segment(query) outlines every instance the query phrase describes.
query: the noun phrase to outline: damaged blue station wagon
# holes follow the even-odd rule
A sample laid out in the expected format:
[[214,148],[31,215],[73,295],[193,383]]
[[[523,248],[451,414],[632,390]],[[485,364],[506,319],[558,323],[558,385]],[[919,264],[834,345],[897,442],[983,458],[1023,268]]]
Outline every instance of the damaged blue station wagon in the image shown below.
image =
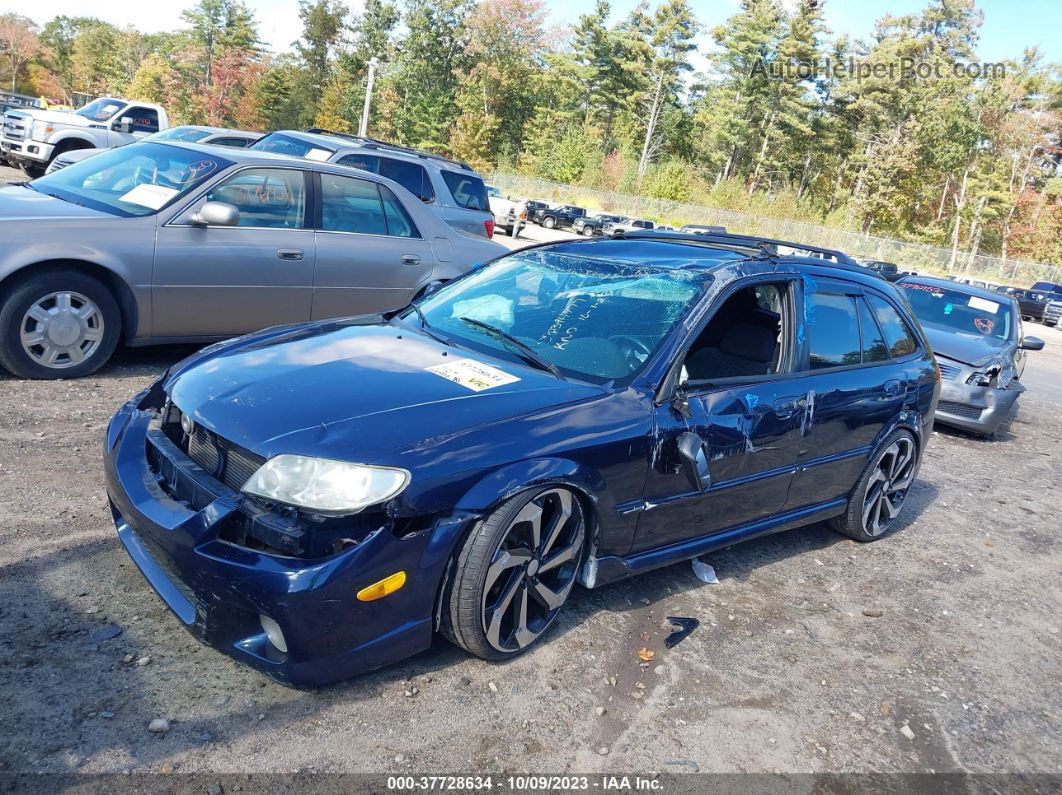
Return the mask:
[[739,236],[632,233],[621,239],[574,241],[523,249],[469,273],[399,312],[269,329],[205,349],[180,364],[117,413],[105,438],[107,486],[119,537],[145,576],[183,623],[203,641],[283,682],[305,687],[338,680],[426,649],[437,632],[479,657],[502,660],[530,648],[552,624],[577,582],[592,588],[749,538],[822,520],[861,542],[878,538],[894,523],[918,470],[939,393],[939,372],[918,324],[896,289],[832,251]]

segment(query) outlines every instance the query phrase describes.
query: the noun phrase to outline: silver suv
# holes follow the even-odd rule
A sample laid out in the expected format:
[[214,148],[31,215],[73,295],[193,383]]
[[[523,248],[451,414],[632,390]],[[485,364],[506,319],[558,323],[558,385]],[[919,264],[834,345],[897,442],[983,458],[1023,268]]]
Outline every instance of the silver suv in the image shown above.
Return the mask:
[[400,146],[369,138],[317,129],[302,132],[285,130],[268,133],[248,149],[332,163],[372,172],[396,181],[416,196],[446,222],[456,229],[489,238],[493,237],[494,221],[483,179],[468,165],[439,155]]

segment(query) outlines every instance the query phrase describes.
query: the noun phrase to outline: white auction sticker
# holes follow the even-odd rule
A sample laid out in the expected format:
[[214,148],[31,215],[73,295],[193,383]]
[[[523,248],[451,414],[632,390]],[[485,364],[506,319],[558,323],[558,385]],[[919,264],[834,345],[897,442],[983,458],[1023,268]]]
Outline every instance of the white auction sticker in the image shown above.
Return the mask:
[[140,184],[120,197],[120,201],[131,203],[157,210],[161,208],[180,192],[175,189],[163,186],[148,184]]
[[996,302],[984,299],[977,296],[971,296],[967,304],[972,308],[995,314],[999,311],[1000,305]]
[[329,150],[318,148],[312,148],[305,154],[305,158],[317,161],[327,161],[332,154]]
[[471,359],[460,359],[455,361],[426,368],[428,371],[454,382],[470,390],[477,392],[520,381],[518,377],[493,367]]

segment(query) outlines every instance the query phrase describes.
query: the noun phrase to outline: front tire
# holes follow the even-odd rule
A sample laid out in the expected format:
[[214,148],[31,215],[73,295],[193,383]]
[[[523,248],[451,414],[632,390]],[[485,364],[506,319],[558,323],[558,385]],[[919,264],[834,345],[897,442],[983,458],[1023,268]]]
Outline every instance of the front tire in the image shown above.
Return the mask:
[[874,453],[851,494],[846,512],[830,520],[831,526],[840,533],[861,542],[870,542],[882,537],[890,530],[899,514],[917,474],[920,464],[919,450],[914,436],[908,431],[900,429],[891,433]]
[[552,229],[556,227],[557,223],[556,219],[552,217],[547,216],[542,222],[542,226],[548,229]]
[[586,522],[581,502],[568,488],[552,486],[523,492],[507,500],[476,525],[460,548],[453,577],[444,598],[441,632],[456,645],[485,660],[502,660],[517,656],[535,644],[553,623],[574,585],[583,550]]
[[24,173],[31,179],[36,179],[45,175],[47,164],[43,165],[35,163],[26,163],[23,167]]
[[121,319],[117,302],[108,288],[95,278],[74,270],[58,269],[35,274],[15,285],[0,300],[0,365],[16,376],[34,379],[76,378],[92,373],[107,361],[117,345],[121,330]]

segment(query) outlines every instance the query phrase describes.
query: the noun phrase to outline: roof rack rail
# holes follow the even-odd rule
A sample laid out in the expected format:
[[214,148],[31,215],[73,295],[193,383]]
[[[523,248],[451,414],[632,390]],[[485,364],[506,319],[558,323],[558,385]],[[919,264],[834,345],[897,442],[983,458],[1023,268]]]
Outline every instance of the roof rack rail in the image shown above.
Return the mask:
[[625,231],[619,235],[625,239],[672,240],[670,241],[709,244],[714,243],[763,250],[772,255],[779,256],[778,247],[781,246],[807,252],[814,258],[831,259],[837,264],[853,266],[865,271],[852,257],[841,251],[807,244],[762,237],[727,233],[686,234],[675,232],[658,232],[649,230]]
[[438,154],[396,144],[364,136],[348,133],[339,132],[323,128],[311,128],[303,131],[306,133],[332,136],[351,140],[371,149],[388,149],[414,155],[426,159],[437,160],[459,166],[468,170],[474,170],[467,163]]

